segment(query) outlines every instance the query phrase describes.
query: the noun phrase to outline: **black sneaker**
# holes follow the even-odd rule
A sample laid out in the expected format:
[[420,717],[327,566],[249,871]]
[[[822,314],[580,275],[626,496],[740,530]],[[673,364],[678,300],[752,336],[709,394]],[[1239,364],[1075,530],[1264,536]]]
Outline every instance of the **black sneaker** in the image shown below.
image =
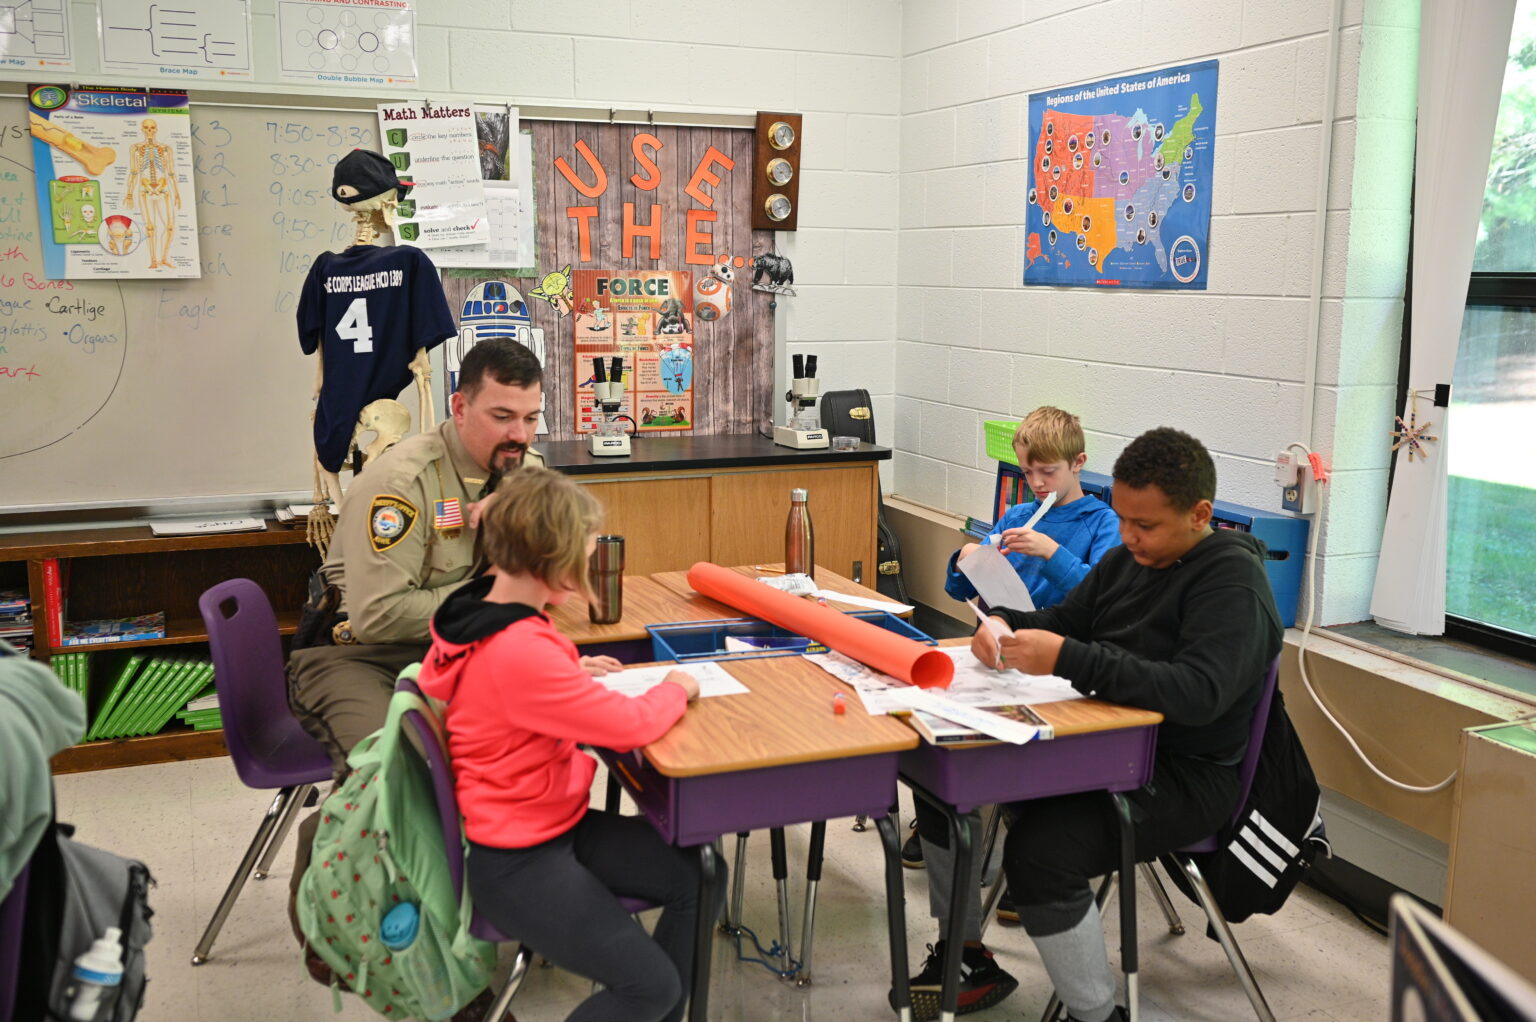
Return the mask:
[[998,898],[995,909],[995,917],[1000,925],[1009,926],[1017,926],[1021,924],[1021,920],[1011,892],[1005,889]]
[[[958,993],[957,1014],[967,1014],[988,1008],[1002,1001],[1018,987],[1017,980],[998,966],[992,953],[988,949],[965,946],[963,950]],[[939,1018],[945,941],[929,946],[930,953],[922,968],[910,981],[913,1015],[916,1022],[927,1022]],[[893,990],[890,998],[893,1008],[895,999]]]
[[909,823],[912,833],[903,845],[900,852],[900,858],[903,866],[910,869],[925,869],[925,862],[920,837],[916,829],[916,819]]

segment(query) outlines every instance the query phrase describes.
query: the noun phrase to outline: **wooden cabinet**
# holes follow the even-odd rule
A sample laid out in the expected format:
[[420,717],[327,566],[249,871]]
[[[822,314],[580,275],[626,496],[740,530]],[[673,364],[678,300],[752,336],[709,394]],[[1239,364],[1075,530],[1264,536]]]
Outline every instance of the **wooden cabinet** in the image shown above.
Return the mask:
[[784,532],[792,488],[807,488],[814,529],[816,561],[842,575],[868,583],[875,575],[878,476],[875,462],[831,466],[813,465],[758,470],[751,468],[668,472],[664,475],[577,476],[603,502],[606,510],[604,531],[626,536],[626,574],[643,574],[686,569],[702,559],[729,566],[784,560]]
[[[283,635],[293,633],[305,598],[307,577],[319,563],[318,555],[305,542],[305,532],[269,523],[264,532],[155,538],[147,527],[87,529],[0,535],[0,588],[23,588],[31,597],[34,623],[32,656],[45,662],[59,652],[84,653],[90,658],[92,683],[88,698],[88,718],[93,715],[115,668],[140,647],[180,647],[174,651],[206,658],[208,638],[196,602],[206,588],[231,577],[248,577],[262,586],[271,600]],[[226,751],[219,731],[193,732],[175,722],[154,736],[88,742],[60,753],[53,762],[57,773],[221,755]],[[45,604],[44,565],[57,559],[65,587],[66,620],[79,621],[165,612],[167,633],[163,638],[55,648],[50,645]]]
[[604,531],[626,536],[626,572],[633,575],[686,569],[703,559],[727,566],[784,560],[784,533],[792,488],[806,488],[815,530],[815,561],[848,578],[869,583],[875,578],[879,503],[878,463],[892,457],[888,449],[863,443],[854,451],[797,450],[779,446],[763,436],[752,434],[636,438],[631,456],[618,458],[593,457],[586,443],[573,441],[539,444],[547,465],[589,486],[607,508]]

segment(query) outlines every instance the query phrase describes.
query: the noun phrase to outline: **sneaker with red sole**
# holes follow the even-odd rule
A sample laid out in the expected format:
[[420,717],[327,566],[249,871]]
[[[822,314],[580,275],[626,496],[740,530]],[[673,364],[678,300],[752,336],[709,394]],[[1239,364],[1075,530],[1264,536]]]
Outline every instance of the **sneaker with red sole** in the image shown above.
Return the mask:
[[[964,946],[958,990],[957,1014],[967,1014],[991,1007],[1001,1002],[1017,988],[1018,981],[996,964],[993,953],[987,949]],[[934,945],[929,945],[930,953],[922,968],[910,981],[913,1017],[916,1022],[927,1022],[939,1018],[945,947],[946,941],[940,940]],[[891,991],[890,1000],[894,1009],[895,993]]]

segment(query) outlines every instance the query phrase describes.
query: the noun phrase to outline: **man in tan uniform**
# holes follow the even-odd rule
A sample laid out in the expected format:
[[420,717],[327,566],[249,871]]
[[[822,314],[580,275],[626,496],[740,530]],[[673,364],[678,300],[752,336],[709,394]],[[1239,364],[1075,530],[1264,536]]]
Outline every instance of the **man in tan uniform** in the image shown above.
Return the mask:
[[[353,747],[384,724],[398,671],[422,659],[430,644],[429,622],[436,610],[474,571],[478,557],[470,510],[509,471],[544,460],[529,448],[540,414],[542,367],[530,350],[508,337],[480,341],[464,356],[449,418],[432,431],[407,438],[367,464],[345,493],[321,577],[341,598],[336,620],[312,639],[315,644],[292,651],[288,664],[289,704],[300,721],[330,752],[338,779],[346,773],[346,757]],[[303,942],[292,908],[298,882],[308,865],[318,812],[300,823],[295,868],[290,884],[290,919]],[[324,962],[311,955],[311,972],[323,981]]]
[[332,642],[294,651],[289,660],[289,702],[304,726],[328,747],[339,778],[346,770],[345,758],[355,744],[383,724],[397,673],[422,658],[430,642],[429,622],[436,609],[472,573],[476,559],[475,534],[469,525],[471,506],[492,490],[496,479],[524,463],[542,464],[542,458],[528,450],[539,416],[542,369],[534,355],[517,342],[504,338],[482,341],[466,355],[451,406],[452,416],[433,431],[407,438],[370,463],[352,483],[340,505],[336,530],[321,575],[341,595],[340,619],[320,642]]

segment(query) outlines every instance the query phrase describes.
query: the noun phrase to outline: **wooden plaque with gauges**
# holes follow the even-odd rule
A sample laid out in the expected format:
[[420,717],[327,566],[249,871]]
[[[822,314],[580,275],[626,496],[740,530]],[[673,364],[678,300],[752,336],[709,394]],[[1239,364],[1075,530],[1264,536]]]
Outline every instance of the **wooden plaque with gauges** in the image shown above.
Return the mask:
[[756,118],[752,197],[752,225],[754,229],[784,231],[796,229],[798,216],[798,195],[800,180],[802,114],[759,112]]

